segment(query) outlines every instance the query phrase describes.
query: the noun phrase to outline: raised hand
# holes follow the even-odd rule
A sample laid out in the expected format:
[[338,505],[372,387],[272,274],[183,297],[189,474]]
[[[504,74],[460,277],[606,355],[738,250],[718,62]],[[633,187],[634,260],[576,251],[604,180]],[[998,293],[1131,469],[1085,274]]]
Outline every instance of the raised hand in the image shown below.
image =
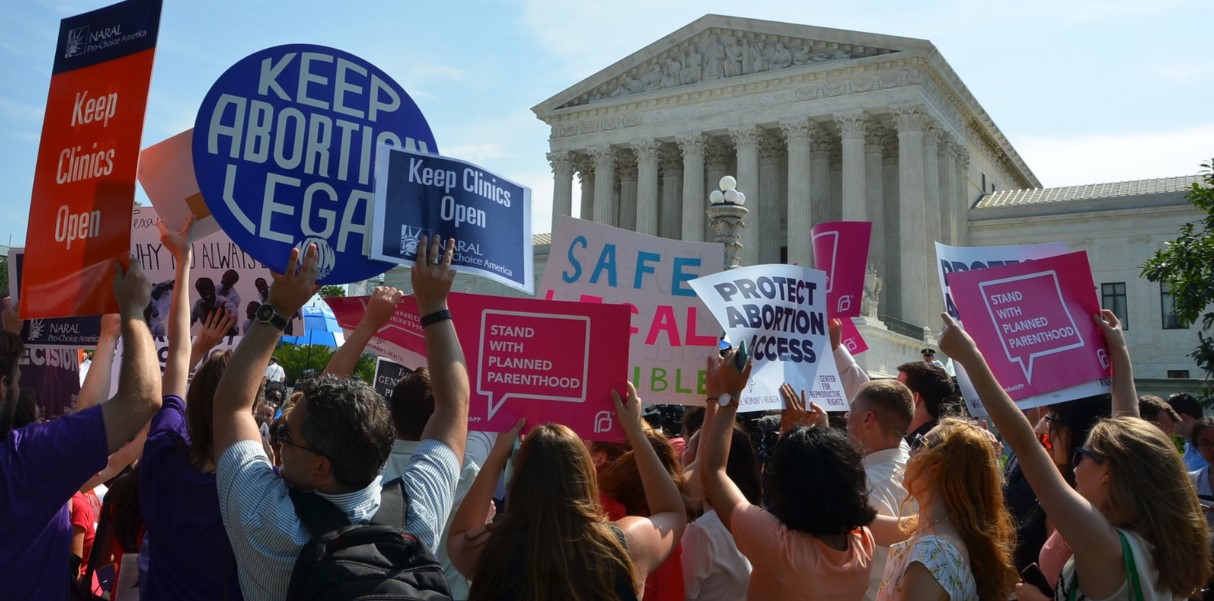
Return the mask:
[[617,416],[622,425],[630,436],[635,432],[641,432],[641,401],[632,382],[627,382],[627,398],[621,399],[619,392],[614,389],[610,390],[615,407]]
[[115,274],[113,282],[116,300],[124,317],[132,317],[137,316],[142,319],[144,310],[151,300],[151,286],[150,282],[142,270],[138,262],[132,262],[128,271],[120,264],[116,265]]
[[191,213],[186,219],[180,230],[172,230],[166,226],[162,220],[157,220],[157,227],[159,231],[162,244],[171,251],[174,257],[180,259],[186,251],[191,250],[191,229],[194,222],[194,217]]
[[718,352],[714,351],[706,357],[706,369],[707,373],[706,382],[707,398],[719,399],[723,391],[720,384],[719,373],[722,364],[722,360]]
[[721,387],[723,391],[733,396],[736,403],[749,378],[754,364],[749,358],[743,370],[739,371],[734,359],[737,352],[737,348],[729,350],[723,358],[722,365],[718,372]]
[[1110,310],[1104,309],[1099,314],[1092,316],[1095,322],[1102,333],[1108,347],[1112,350],[1128,349],[1128,347],[1125,339],[1124,330],[1118,317]]
[[829,425],[826,413],[821,407],[814,403],[810,403],[807,410],[806,392],[802,389],[799,396],[794,388],[789,383],[784,383],[780,388],[780,393],[785,405],[781,415],[781,434],[786,433],[801,427],[828,427]]
[[216,309],[209,313],[195,340],[194,345],[196,350],[201,350],[204,355],[216,346],[228,333],[236,322],[237,316],[233,311],[225,309]]
[[373,326],[376,332],[390,320],[395,310],[396,305],[404,295],[401,291],[392,287],[380,286],[375,289],[367,306],[363,321]]
[[442,247],[441,237],[436,235],[431,239],[424,237],[420,239],[416,259],[411,271],[411,281],[420,312],[423,316],[446,308],[446,301],[455,277],[455,272],[450,269],[456,241],[450,237],[446,242],[445,251]]
[[973,340],[962,328],[959,323],[946,313],[941,314],[944,326],[939,342],[940,350],[946,355],[963,364],[972,359],[981,356],[981,354]]
[[319,289],[316,285],[318,259],[318,250],[315,244],[309,244],[302,262],[299,261],[300,253],[298,249],[292,249],[284,274],[273,274],[273,281],[266,301],[275,308],[279,315],[288,316],[294,315]]
[[837,350],[841,344],[841,335],[842,321],[838,318],[833,318],[828,321],[828,328],[831,347],[832,351]]

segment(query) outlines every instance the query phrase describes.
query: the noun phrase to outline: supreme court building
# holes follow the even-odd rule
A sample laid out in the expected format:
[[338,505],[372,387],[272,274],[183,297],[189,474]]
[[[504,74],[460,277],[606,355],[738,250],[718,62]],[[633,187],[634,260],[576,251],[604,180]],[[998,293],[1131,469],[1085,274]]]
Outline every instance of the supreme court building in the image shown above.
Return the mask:
[[[705,212],[708,194],[723,175],[735,175],[750,211],[743,234],[742,264],[779,263],[813,264],[809,231],[815,223],[839,220],[868,220],[874,224],[869,266],[881,283],[858,326],[873,349],[856,359],[874,374],[893,374],[898,364],[917,358],[917,348],[933,343],[942,305],[933,244],[984,245],[1063,241],[1073,250],[1088,250],[1102,301],[1124,312],[1138,376],[1150,390],[1195,389],[1196,366],[1184,355],[1196,345],[1196,329],[1169,322],[1166,290],[1139,277],[1138,266],[1197,213],[1182,197],[1196,176],[1042,190],[1039,180],[930,41],[751,19],[708,15],[641,49],[535,106],[532,111],[551,128],[549,160],[554,174],[553,218],[570,215],[644,233],[688,240],[712,240]],[[462,278],[461,290],[511,295],[499,286]],[[536,236],[536,282],[547,259],[546,235]],[[581,194],[574,208],[575,185]]]

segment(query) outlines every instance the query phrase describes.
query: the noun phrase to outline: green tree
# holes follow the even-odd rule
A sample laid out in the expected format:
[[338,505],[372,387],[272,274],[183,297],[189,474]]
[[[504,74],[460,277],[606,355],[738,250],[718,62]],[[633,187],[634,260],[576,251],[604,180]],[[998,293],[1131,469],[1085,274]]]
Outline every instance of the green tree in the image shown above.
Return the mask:
[[340,285],[326,285],[321,287],[318,293],[320,297],[324,298],[339,297],[346,297],[346,292],[345,287]]
[[1214,400],[1210,384],[1214,374],[1214,338],[1203,333],[1214,325],[1214,230],[1214,160],[1202,165],[1201,180],[1186,193],[1186,200],[1205,214],[1202,219],[1182,225],[1178,237],[1142,265],[1142,275],[1152,282],[1161,282],[1170,284],[1175,314],[1186,323],[1200,323],[1202,331],[1198,332],[1199,345],[1189,356],[1206,372],[1206,404]]

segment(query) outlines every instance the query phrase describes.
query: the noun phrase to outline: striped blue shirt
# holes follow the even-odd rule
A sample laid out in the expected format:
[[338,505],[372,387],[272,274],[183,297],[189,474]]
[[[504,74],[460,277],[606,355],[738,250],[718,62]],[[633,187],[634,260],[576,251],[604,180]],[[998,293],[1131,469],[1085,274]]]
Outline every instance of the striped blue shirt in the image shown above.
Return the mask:
[[[287,483],[275,473],[260,441],[238,441],[223,453],[217,466],[217,483],[221,515],[236,559],[241,588],[247,601],[280,601],[285,598],[292,570],[299,552],[311,537],[298,519],[289,496]],[[405,528],[432,551],[450,512],[461,467],[453,451],[439,440],[423,440],[402,474],[409,501]],[[378,478],[367,487],[350,493],[321,495],[346,513],[352,523],[367,523],[379,508],[382,480]]]

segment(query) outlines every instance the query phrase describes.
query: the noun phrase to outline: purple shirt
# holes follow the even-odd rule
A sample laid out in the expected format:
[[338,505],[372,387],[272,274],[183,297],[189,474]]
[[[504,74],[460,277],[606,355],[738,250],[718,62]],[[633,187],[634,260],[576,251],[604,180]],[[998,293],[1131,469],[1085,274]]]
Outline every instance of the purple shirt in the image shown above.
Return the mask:
[[0,582],[4,583],[4,597],[14,599],[66,599],[68,594],[71,528],[68,518],[66,503],[83,484],[106,465],[108,450],[102,409],[98,406],[50,422],[33,424],[12,432],[0,444]]
[[189,461],[190,438],[186,426],[184,401],[176,396],[165,396],[161,409],[153,419],[142,457],[140,471],[140,502],[145,524],[149,566],[146,582],[141,584],[141,599],[145,601],[162,599],[183,600],[243,599],[234,558],[220,515],[215,473],[200,473]]

